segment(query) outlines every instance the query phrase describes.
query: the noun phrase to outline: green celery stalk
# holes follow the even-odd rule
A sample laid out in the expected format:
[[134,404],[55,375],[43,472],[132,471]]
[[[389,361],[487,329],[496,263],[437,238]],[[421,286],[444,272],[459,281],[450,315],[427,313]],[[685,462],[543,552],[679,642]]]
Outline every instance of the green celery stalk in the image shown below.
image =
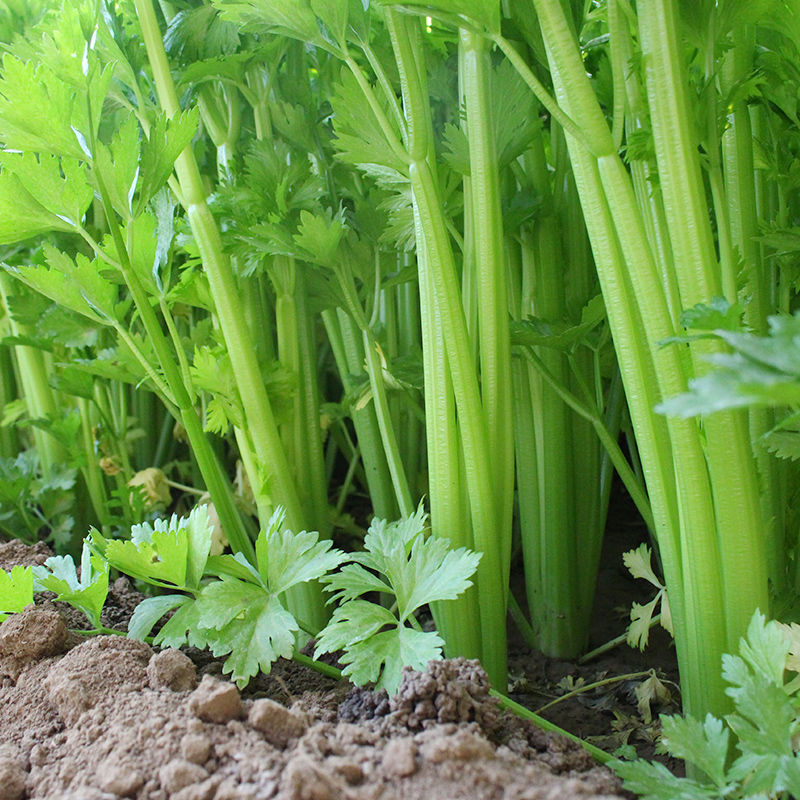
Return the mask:
[[[22,397],[25,402],[29,418],[33,420],[59,417],[59,405],[49,383],[49,369],[44,351],[28,345],[14,345],[13,350],[17,365],[17,371]],[[46,477],[54,467],[65,462],[66,454],[62,445],[49,433],[38,427],[34,427],[32,433],[41,468]],[[0,271],[0,300],[4,309],[11,335],[20,336],[26,333],[22,325],[16,322],[9,311],[8,300],[13,293],[14,280],[7,274]]]
[[[424,329],[438,315],[443,335],[450,378],[458,414],[475,549],[483,554],[477,572],[483,663],[494,685],[506,685],[505,593],[507,583],[502,573],[509,560],[505,552],[509,532],[502,530],[501,521],[506,518],[489,468],[489,433],[471,349],[449,235],[444,219],[432,154],[432,128],[424,74],[419,21],[389,8],[386,18],[401,78],[405,112],[409,121],[409,174],[419,243],[424,246],[418,249],[420,286],[431,292],[420,300],[434,303],[435,311],[423,322],[423,347],[426,341]],[[428,431],[442,422],[428,417]],[[425,255],[420,259],[419,252],[424,248]]]

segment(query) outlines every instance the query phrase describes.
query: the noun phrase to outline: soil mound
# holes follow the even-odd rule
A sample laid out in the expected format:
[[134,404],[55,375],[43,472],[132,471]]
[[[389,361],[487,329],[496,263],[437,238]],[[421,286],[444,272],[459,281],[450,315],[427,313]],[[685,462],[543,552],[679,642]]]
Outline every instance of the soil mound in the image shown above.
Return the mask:
[[56,604],[48,602],[5,619],[0,631],[0,800],[271,800],[501,800],[609,799],[623,797],[617,780],[572,743],[550,735],[498,709],[479,663],[462,659],[431,663],[425,673],[406,672],[396,697],[355,688],[343,699],[345,688],[289,662],[277,663],[272,675],[257,679],[243,695],[234,684],[220,678],[220,665],[204,656],[195,660],[179,650],[155,651],[145,644],[114,635],[83,638],[68,633]]

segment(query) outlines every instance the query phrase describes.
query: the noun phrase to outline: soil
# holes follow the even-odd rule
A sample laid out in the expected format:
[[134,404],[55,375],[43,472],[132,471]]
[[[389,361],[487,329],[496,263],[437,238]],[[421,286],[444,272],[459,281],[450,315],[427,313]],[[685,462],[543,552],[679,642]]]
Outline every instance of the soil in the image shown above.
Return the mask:
[[[154,650],[146,644],[115,636],[84,637],[69,630],[88,626],[81,615],[47,599],[0,623],[0,800],[114,800],[121,797],[142,800],[431,800],[538,800],[628,798],[615,776],[576,745],[498,708],[479,663],[462,659],[432,662],[425,673],[407,672],[396,697],[349,686],[289,661],[279,661],[269,676],[258,676],[242,693],[222,676],[220,663],[201,651]],[[656,661],[674,678],[672,655],[663,640],[651,654],[641,655],[624,646],[585,666],[547,659],[517,645],[510,658],[513,698],[535,709],[580,682],[647,669]],[[632,690],[642,679],[618,682],[554,705],[544,716],[610,750],[625,742],[651,747],[651,726],[640,716]],[[601,639],[617,635],[625,626],[613,610],[615,602],[629,603],[633,589],[609,552],[610,574],[601,577],[604,599],[598,605],[595,635]],[[140,596],[124,577],[112,583],[103,624],[123,631]],[[43,562],[50,554],[46,547],[0,542],[0,568]],[[634,546],[642,531],[624,528],[606,543],[611,550]]]

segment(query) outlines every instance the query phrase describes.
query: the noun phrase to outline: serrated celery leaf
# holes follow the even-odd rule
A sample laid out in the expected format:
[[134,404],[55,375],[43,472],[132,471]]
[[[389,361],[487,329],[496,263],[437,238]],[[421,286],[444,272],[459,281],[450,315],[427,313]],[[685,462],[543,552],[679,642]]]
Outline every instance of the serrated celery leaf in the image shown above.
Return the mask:
[[321,654],[349,648],[354,644],[371,637],[387,625],[396,628],[399,622],[394,614],[382,606],[363,600],[353,600],[339,606],[334,610],[331,620],[318,636],[315,651],[315,658]]
[[443,640],[434,632],[424,632],[405,627],[399,627],[377,633],[365,640],[359,641],[348,648],[340,660],[346,665],[342,672],[359,686],[370,681],[375,681],[377,690],[383,688],[391,695],[395,694],[400,683],[404,666],[408,666],[416,670],[424,670],[429,661],[441,659]]
[[5,173],[11,173],[17,178],[24,189],[44,208],[53,215],[67,224],[71,230],[77,229],[94,196],[93,190],[88,181],[86,164],[74,158],[40,154],[3,152],[0,156],[0,165]]
[[196,599],[184,595],[185,599],[178,607],[175,612],[160,630],[154,639],[154,645],[177,648],[185,644],[200,648],[206,647],[206,641],[200,626]]
[[333,214],[332,209],[326,209],[322,214],[314,214],[304,209],[300,213],[300,222],[297,232],[294,236],[295,244],[307,253],[309,261],[327,267],[335,267],[340,260],[337,255],[341,241],[346,232],[343,211]]
[[75,564],[71,556],[56,556],[48,558],[43,566],[34,566],[34,584],[36,591],[51,591],[57,594],[55,599],[68,604],[83,611],[96,628],[100,625],[100,615],[108,593],[109,579],[109,565],[104,559],[92,554],[88,543],[84,542],[81,561],[81,576],[78,578]]
[[128,637],[139,640],[144,640],[150,633],[153,627],[164,614],[183,605],[192,599],[187,595],[176,595],[172,594],[147,597],[136,606],[128,624]]
[[196,389],[210,393],[212,397],[205,410],[204,430],[225,434],[230,424],[241,427],[243,419],[243,413],[233,370],[229,357],[224,348],[203,346],[195,349],[191,370],[194,385]]
[[676,776],[660,763],[638,759],[634,761],[613,761],[608,764],[624,781],[624,787],[635,794],[643,800],[720,800],[720,794],[717,787],[707,784],[701,784],[693,780]]
[[727,690],[734,698],[737,713],[726,716],[729,725],[738,738],[742,751],[762,755],[791,755],[793,751],[792,746],[792,731],[795,721],[795,713],[792,703],[783,690],[759,678],[753,677],[737,689],[735,695],[731,690]]
[[[164,39],[164,45],[169,56],[176,57],[181,63],[192,62],[224,55],[232,55],[238,48],[240,43],[239,28],[231,22],[221,19],[216,9],[209,4],[198,7],[184,9],[175,14],[170,21]],[[240,55],[246,55],[252,58],[250,53]]]
[[742,319],[743,307],[739,304],[732,304],[723,297],[714,297],[708,304],[700,303],[684,311],[681,316],[681,322],[684,327],[692,330],[713,331],[721,329],[736,331],[742,331]]
[[778,458],[796,461],[800,459],[800,431],[794,430],[773,430],[762,436],[762,441],[769,452],[773,454]]
[[152,541],[136,543],[132,541],[109,540],[106,547],[105,556],[111,565],[122,572],[145,581],[159,585],[162,581],[180,588],[186,585],[188,553],[188,536],[186,528],[164,531],[155,530],[152,534]]
[[205,571],[213,539],[213,527],[209,515],[208,505],[200,504],[193,509],[185,520],[188,539],[188,547],[186,585],[193,588],[198,587]]
[[11,613],[21,612],[26,606],[33,604],[33,571],[31,567],[15,566],[8,572],[0,570],[0,621],[6,618]]
[[[432,0],[406,0],[403,5],[422,7],[437,11],[441,11],[451,15],[462,15],[468,19],[473,20],[485,26],[491,32],[500,33],[500,4],[494,0]],[[394,5],[394,0],[378,0],[383,5]]]
[[294,635],[300,629],[293,615],[283,607],[278,598],[255,584],[224,577],[219,581],[213,582],[204,587],[196,602],[199,624],[206,642],[216,656],[232,653],[225,663],[224,672],[230,673],[239,685],[243,685],[260,670],[268,673],[272,663],[279,657],[290,658],[294,651],[295,640]]
[[318,30],[326,42],[335,48],[342,51],[346,50],[346,44],[350,3],[339,0],[310,0],[311,11],[317,16]]
[[149,201],[168,180],[173,171],[175,162],[178,157],[189,144],[197,131],[199,118],[199,112],[194,108],[168,119],[163,113],[158,115],[141,147],[140,175],[138,196],[134,212],[134,217],[142,212]]
[[[101,275],[101,266],[96,260],[92,261],[82,254],[78,253],[74,260],[67,254],[45,243],[43,250],[45,259],[50,269],[20,267],[20,273],[29,284],[39,282],[39,290],[60,304],[66,304],[79,313],[107,324],[108,319],[119,319],[119,312],[126,308],[118,303],[119,289],[117,285]],[[59,273],[65,280],[60,284],[54,279]],[[44,284],[45,276],[53,282],[49,286]]]
[[112,207],[125,221],[132,217],[134,193],[138,182],[140,149],[139,140],[139,127],[135,116],[132,112],[116,130],[109,145],[98,142],[94,156],[94,168],[102,176]]
[[246,560],[245,556],[241,553],[234,554],[226,554],[208,557],[206,568],[208,573],[221,576],[226,575],[237,578],[241,580],[258,583],[261,581],[261,577],[257,569]]
[[749,624],[746,636],[739,644],[739,653],[756,675],[764,678],[776,686],[783,686],[783,681],[786,662],[791,646],[781,626],[773,621],[767,622],[766,617],[757,610],[753,615]]
[[662,740],[671,755],[686,760],[701,769],[715,785],[722,786],[726,783],[726,764],[729,742],[729,732],[723,725],[722,721],[708,714],[704,723],[694,718],[674,715],[665,715],[661,717],[662,727]]
[[[128,347],[121,341],[117,348],[107,348],[99,351],[94,359],[80,359],[74,358],[72,363],[79,364],[81,369],[92,375],[138,386],[146,382],[148,378],[141,364]],[[145,342],[145,347],[147,352],[147,346]]]
[[0,244],[11,244],[48,231],[57,231],[72,232],[74,228],[48,211],[25,189],[17,176],[4,171],[0,175]]
[[271,520],[268,529],[260,533],[256,542],[256,555],[259,572],[270,592],[278,594],[297,584],[317,579],[338,566],[347,557],[340,551],[332,548],[332,542],[328,540],[318,541],[319,533],[303,531],[295,534],[287,530],[278,530]]
[[789,375],[800,376],[800,352],[795,344],[800,334],[800,312],[793,315],[777,315],[769,317],[769,335],[763,337],[750,334],[722,330],[717,331],[718,335],[737,351],[753,360],[764,364]]
[[651,562],[651,549],[645,542],[635,549],[623,553],[623,563],[634,579],[638,578],[645,579],[658,589],[662,589],[663,585],[656,576],[652,569]]
[[781,788],[781,791],[788,791],[792,797],[800,797],[800,755],[796,754],[791,758],[784,759],[781,764],[777,782]]
[[297,39],[305,43],[322,43],[316,16],[311,9],[309,0],[283,0],[279,3],[267,3],[261,2],[256,5],[235,0],[214,0],[213,4],[221,13],[224,19],[239,24],[252,26],[257,30],[268,31],[277,35]]
[[628,627],[626,641],[630,647],[638,647],[641,651],[646,647],[649,640],[649,633],[653,615],[654,615],[656,606],[661,596],[661,591],[652,601],[643,605],[633,601],[630,614],[630,624]]
[[394,568],[402,568],[414,540],[423,534],[427,517],[421,505],[414,513],[400,520],[392,521],[376,518],[372,520],[364,540],[365,552],[357,554],[356,560],[368,567],[385,574],[391,579],[390,571]]
[[326,591],[334,592],[328,602],[342,603],[352,600],[365,593],[375,591],[393,594],[393,587],[358,564],[351,563],[345,565],[337,572],[323,578],[323,582],[327,584]]
[[[735,371],[728,372],[716,371],[689,382],[689,392],[665,400],[656,407],[657,412],[672,416],[689,417],[729,409],[741,408],[749,406],[777,406],[800,403],[800,387],[796,382],[777,384],[775,372],[770,374],[761,369],[759,376],[762,380],[758,383],[743,382]],[[747,366],[742,361],[742,367]]]
[[158,519],[151,523],[142,523],[131,527],[131,544],[138,546],[144,544],[159,546],[159,542],[154,537],[168,533],[180,540],[186,541],[186,569],[185,586],[197,589],[205,571],[213,537],[213,529],[209,518],[208,505],[198,503],[186,517],[179,517],[175,513],[168,519]]
[[[336,137],[334,145],[338,151],[338,157],[349,163],[358,165],[375,164],[390,168],[401,175],[408,174],[407,162],[393,150],[374,112],[357,81],[351,73],[343,71],[340,83],[336,85],[331,101],[334,112],[333,118]],[[377,97],[386,118],[393,122],[394,116],[388,103],[379,91]],[[401,132],[394,128],[397,140],[402,141]]]
[[[60,75],[38,63],[36,57],[24,61],[7,53],[3,59],[2,77],[0,81],[0,140],[10,149],[84,158],[85,155],[75,131],[87,134],[89,130],[87,95],[86,90],[78,90]],[[109,65],[89,83],[88,92],[93,109],[99,112],[113,76],[113,65]],[[93,121],[96,129],[100,116],[98,112]]]
[[481,555],[462,548],[451,550],[447,540],[436,538],[422,539],[421,537],[414,542],[410,556],[402,572],[402,582],[392,581],[398,602],[398,616],[403,621],[422,605],[439,601],[454,599],[473,584],[469,579],[477,568]]

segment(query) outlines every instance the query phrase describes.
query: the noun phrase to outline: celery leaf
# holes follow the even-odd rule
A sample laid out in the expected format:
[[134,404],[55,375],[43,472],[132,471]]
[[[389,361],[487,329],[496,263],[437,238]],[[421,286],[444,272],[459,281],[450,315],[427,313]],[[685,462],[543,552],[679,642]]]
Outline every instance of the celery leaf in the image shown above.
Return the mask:
[[107,596],[109,584],[109,565],[105,560],[92,552],[88,542],[84,542],[81,560],[81,573],[78,579],[76,566],[71,556],[54,556],[47,559],[44,565],[33,567],[35,591],[51,591],[57,594],[55,600],[67,603],[83,612],[96,628],[101,626],[100,615]]
[[223,668],[241,687],[260,671],[269,672],[272,664],[279,657],[290,658],[294,652],[295,635],[300,629],[295,617],[286,609],[279,598],[258,585],[226,577],[204,588],[196,603],[203,640],[215,656],[228,655]]
[[[481,556],[462,548],[451,550],[446,540],[435,538],[426,539],[424,534],[427,516],[421,506],[413,515],[395,522],[374,519],[364,540],[365,552],[353,555],[353,563],[322,579],[333,599],[341,603],[334,612],[330,623],[319,635],[314,656],[343,649],[344,673],[359,685],[374,680],[377,686],[393,693],[399,684],[403,665],[423,670],[428,661],[441,657],[443,642],[437,633],[415,630],[412,615],[421,605],[455,598],[471,585],[470,577],[476,569]],[[375,591],[394,595],[397,602],[393,611],[361,598],[365,594]]]
[[300,624],[287,608],[284,593],[293,586],[320,578],[341,563],[346,556],[327,540],[319,541],[319,533],[303,531],[297,534],[281,529],[284,515],[279,509],[256,540],[256,566],[247,564],[238,554],[213,557],[207,567],[217,572],[218,578],[203,585],[194,603],[183,605],[158,636],[175,636],[177,641],[188,633],[189,644],[210,647],[215,656],[228,655],[223,669],[241,686],[260,670],[267,672],[278,657],[291,657],[295,646],[295,634],[301,630]]
[[0,571],[0,622],[13,613],[21,612],[25,607],[33,604],[33,571],[31,567],[15,566],[10,572]]

